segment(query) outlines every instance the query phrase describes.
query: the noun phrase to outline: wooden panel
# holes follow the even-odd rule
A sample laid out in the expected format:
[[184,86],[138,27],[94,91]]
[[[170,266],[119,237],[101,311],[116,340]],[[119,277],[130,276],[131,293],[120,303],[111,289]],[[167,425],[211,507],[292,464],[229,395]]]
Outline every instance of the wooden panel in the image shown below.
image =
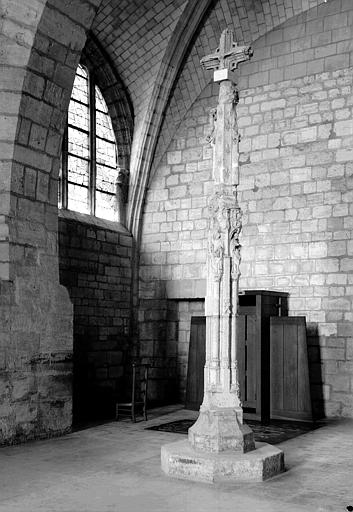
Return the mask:
[[[255,417],[266,422],[270,416],[270,352],[278,361],[274,360],[277,373],[274,380],[278,383],[273,399],[281,412],[283,408],[284,386],[283,372],[283,360],[284,348],[282,335],[282,343],[275,352],[270,347],[270,315],[276,317],[279,313],[283,315],[287,313],[287,300],[288,294],[277,292],[254,290],[248,290],[239,295],[239,311],[237,353],[239,375],[240,395],[248,418]],[[194,387],[197,387],[196,376],[191,375],[194,370],[192,361],[196,359],[196,364],[198,361],[191,345],[190,360],[188,368],[188,380],[194,381]],[[194,402],[193,408],[198,409],[200,400],[202,400],[202,393],[200,398],[190,395],[190,401]],[[299,388],[297,394],[291,397],[292,402],[297,401],[297,409],[301,398],[301,392]],[[287,360],[292,361],[291,351],[293,347],[289,346],[286,348]],[[286,382],[287,390],[292,388],[289,377]],[[282,363],[281,371],[279,364],[280,359]],[[248,339],[245,346],[245,335]],[[186,392],[196,393],[192,390]]]
[[257,377],[257,355],[256,314],[246,314],[238,315],[238,339],[237,348],[238,374],[240,393],[240,397],[244,407],[256,408],[257,384],[258,375]]
[[190,336],[189,351],[188,364],[185,409],[199,410],[201,404],[203,399],[204,387],[204,376],[205,354],[206,330],[206,317],[192,317],[191,322]]
[[280,308],[280,301],[285,307],[287,300],[287,294],[276,292],[256,290],[248,290],[243,292],[239,297],[239,314],[248,316],[253,315],[254,321],[256,318],[256,328],[254,325],[255,339],[255,345],[247,347],[247,374],[248,379],[246,388],[247,394],[247,401],[243,399],[244,411],[247,418],[257,418],[264,422],[268,421],[270,417],[270,316],[276,316],[281,312],[286,313],[286,307]]
[[237,350],[238,372],[239,387],[240,393],[240,398],[243,404],[245,400],[245,343],[245,323],[246,315],[238,315],[237,338]]
[[246,315],[245,323],[246,327],[245,344],[246,351],[245,354],[245,365],[246,379],[245,404],[249,407],[256,407],[257,391],[258,378],[257,373],[257,357],[258,353],[256,329],[256,315]]
[[297,331],[297,325],[288,324],[284,324],[283,341],[283,358],[284,402],[284,406],[286,410],[293,411],[297,411],[297,400],[298,364],[297,352],[298,348]]
[[271,417],[276,418],[287,418],[301,420],[312,420],[310,389],[307,352],[305,317],[271,317]]
[[303,325],[298,325],[298,410],[303,412],[307,412],[310,416],[311,412],[311,405],[310,388],[309,375],[308,360],[306,339],[306,335],[305,324]]
[[283,410],[283,324],[273,323],[271,327],[271,359],[270,363],[271,383],[271,407],[275,410]]

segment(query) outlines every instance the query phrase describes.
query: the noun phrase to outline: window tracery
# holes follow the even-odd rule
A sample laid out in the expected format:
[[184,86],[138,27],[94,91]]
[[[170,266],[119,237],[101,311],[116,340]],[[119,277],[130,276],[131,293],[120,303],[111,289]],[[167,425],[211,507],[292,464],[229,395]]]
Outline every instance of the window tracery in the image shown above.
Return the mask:
[[114,221],[120,221],[120,208],[119,201],[121,194],[116,192],[119,185],[119,172],[117,146],[112,124],[107,105],[101,92],[95,81],[94,74],[80,64],[77,69],[69,106],[67,124],[63,141],[59,195],[59,207],[87,214]]

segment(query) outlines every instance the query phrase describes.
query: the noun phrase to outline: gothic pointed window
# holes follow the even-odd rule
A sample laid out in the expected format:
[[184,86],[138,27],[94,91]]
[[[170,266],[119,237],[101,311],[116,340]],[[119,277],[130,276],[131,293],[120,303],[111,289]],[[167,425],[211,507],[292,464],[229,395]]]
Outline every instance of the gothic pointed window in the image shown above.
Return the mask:
[[68,111],[68,119],[63,141],[59,195],[59,207],[119,222],[119,210],[117,187],[118,172],[117,147],[111,119],[109,114],[107,105],[101,92],[94,79],[94,75],[80,64],[77,69]]

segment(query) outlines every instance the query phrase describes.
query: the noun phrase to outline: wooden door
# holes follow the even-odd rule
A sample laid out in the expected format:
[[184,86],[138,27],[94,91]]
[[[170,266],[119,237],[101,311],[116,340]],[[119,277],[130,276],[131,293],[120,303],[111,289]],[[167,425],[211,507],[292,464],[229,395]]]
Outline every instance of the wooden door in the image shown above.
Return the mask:
[[312,420],[312,415],[309,376],[306,337],[306,328],[305,317],[271,317],[271,348],[270,353],[271,357],[270,366],[271,383],[270,387],[271,391],[271,418],[287,418],[301,420]]
[[203,400],[204,388],[204,372],[205,360],[206,338],[206,317],[192,317],[191,320],[190,339],[189,348],[188,367],[187,376],[186,395],[185,408],[198,411]]
[[258,379],[257,372],[258,349],[257,344],[256,321],[256,314],[246,314],[243,307],[243,314],[238,315],[238,344],[237,349],[239,388],[240,386],[240,397],[244,408],[249,410],[256,409]]

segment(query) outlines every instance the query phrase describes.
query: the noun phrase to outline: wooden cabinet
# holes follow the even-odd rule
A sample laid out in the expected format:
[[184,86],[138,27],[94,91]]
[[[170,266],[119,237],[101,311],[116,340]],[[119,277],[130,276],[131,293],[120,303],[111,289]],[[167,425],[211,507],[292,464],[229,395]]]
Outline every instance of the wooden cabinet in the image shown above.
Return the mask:
[[239,373],[240,394],[243,405],[245,418],[254,418],[266,422],[270,420],[270,317],[287,316],[288,312],[287,298],[289,294],[272,291],[249,290],[239,294],[239,313],[237,354]]
[[[237,354],[239,373],[240,394],[243,405],[245,418],[254,418],[266,422],[270,417],[270,317],[287,316],[288,312],[287,300],[288,294],[279,292],[255,290],[257,291],[245,291],[239,295],[238,342]],[[203,370],[205,362],[205,333],[206,317],[193,317],[191,323],[186,398],[186,409],[198,410],[202,402],[203,396]]]
[[286,419],[293,419],[305,421],[313,421],[312,413],[310,389],[306,333],[306,322],[305,317],[272,317],[271,323],[271,418]]

